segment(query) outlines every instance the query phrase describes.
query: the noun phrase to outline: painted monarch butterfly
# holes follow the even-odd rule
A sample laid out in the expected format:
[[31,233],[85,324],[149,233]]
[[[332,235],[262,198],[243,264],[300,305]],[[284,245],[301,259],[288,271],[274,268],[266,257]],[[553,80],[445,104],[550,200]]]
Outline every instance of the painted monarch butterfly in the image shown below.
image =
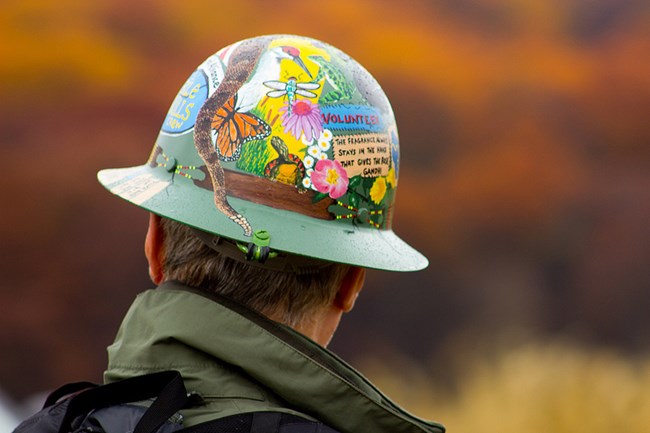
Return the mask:
[[270,135],[271,131],[270,127],[260,118],[250,113],[243,113],[236,110],[237,94],[231,98],[222,107],[217,110],[212,121],[213,138],[216,134],[216,139],[215,146],[219,159],[225,161],[234,161],[239,159],[242,145],[252,140],[261,140],[266,138]]

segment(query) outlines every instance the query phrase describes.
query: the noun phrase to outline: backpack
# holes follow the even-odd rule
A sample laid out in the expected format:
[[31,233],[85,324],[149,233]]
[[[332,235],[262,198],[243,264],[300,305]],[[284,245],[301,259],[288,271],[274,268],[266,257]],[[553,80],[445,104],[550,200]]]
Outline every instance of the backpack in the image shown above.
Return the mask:
[[47,397],[42,410],[21,423],[12,433],[219,433],[339,433],[324,424],[294,415],[280,412],[256,412],[233,415],[184,428],[183,417],[178,413],[180,409],[201,403],[200,397],[187,393],[180,372],[170,370],[135,377],[104,385],[98,385],[87,382],[70,383],[59,388]]

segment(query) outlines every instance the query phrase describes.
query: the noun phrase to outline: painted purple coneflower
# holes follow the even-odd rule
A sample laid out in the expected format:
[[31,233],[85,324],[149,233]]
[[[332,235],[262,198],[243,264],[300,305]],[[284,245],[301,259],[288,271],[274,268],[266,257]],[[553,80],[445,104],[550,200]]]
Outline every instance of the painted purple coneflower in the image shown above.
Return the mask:
[[291,133],[297,139],[301,139],[301,136],[304,134],[306,141],[310,141],[319,136],[323,130],[322,121],[322,115],[317,103],[313,103],[306,99],[303,99],[294,101],[289,111],[288,106],[284,106],[279,110],[282,115],[282,123],[285,133]]

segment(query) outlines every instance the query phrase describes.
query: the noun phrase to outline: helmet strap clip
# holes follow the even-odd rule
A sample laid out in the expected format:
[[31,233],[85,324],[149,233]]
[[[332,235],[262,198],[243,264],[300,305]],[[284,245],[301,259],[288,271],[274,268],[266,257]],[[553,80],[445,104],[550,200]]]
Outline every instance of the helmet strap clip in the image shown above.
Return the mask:
[[[312,258],[284,253],[270,248],[270,234],[260,229],[254,233],[251,242],[247,243],[233,240],[192,227],[193,232],[206,246],[231,259],[257,267],[273,271],[294,273],[302,275],[319,272],[331,265],[330,262]],[[272,258],[275,260],[267,260]]]
[[246,255],[246,261],[256,261],[262,264],[264,264],[268,258],[274,258],[279,254],[275,251],[271,250],[270,245],[271,238],[269,233],[265,230],[256,230],[253,234],[252,240],[247,245],[237,241],[238,248]]

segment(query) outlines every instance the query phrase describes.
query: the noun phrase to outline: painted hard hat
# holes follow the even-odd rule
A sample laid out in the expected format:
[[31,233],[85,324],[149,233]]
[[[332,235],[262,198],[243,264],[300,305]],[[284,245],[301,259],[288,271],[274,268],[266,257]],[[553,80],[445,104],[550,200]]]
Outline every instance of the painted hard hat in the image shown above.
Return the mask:
[[[427,266],[428,260],[392,231],[392,216],[399,171],[399,143],[394,114],[387,98],[375,79],[357,62],[333,46],[313,39],[298,36],[274,35],[248,39],[223,48],[200,65],[185,82],[170,107],[148,161],[142,166],[101,170],[97,178],[111,192],[134,204],[157,214],[243,245],[258,245],[272,251],[371,268],[395,271],[416,271]],[[248,257],[257,256],[249,247]]]

